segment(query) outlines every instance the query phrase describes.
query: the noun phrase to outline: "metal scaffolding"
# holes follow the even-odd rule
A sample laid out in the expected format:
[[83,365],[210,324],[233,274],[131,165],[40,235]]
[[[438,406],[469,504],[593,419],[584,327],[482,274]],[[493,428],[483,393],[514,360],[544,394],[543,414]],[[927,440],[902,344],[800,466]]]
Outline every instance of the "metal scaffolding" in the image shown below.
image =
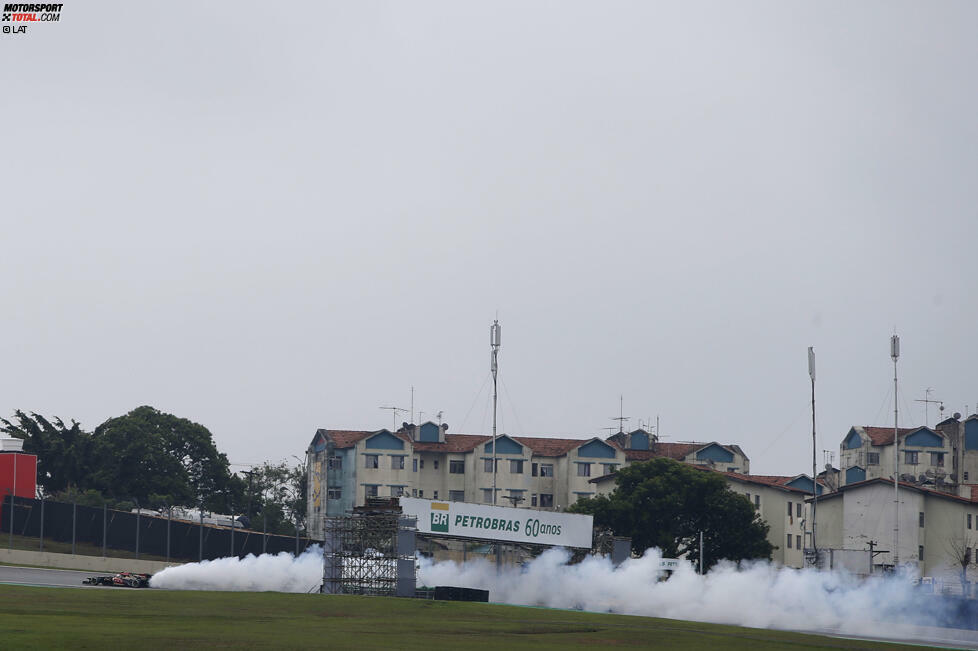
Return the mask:
[[414,596],[416,581],[415,539],[416,528],[414,519],[390,512],[377,512],[325,518],[324,555],[322,593],[397,596]]

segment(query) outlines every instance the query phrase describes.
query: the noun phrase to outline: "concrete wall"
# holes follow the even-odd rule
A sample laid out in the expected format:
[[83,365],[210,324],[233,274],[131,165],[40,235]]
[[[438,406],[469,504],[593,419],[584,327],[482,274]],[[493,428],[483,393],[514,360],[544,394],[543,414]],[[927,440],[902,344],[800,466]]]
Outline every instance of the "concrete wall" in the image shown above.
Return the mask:
[[143,560],[123,559],[108,557],[101,557],[18,550],[0,549],[0,562],[18,565],[30,565],[63,569],[86,570],[102,573],[114,573],[122,571],[127,571],[141,573],[156,573],[168,567],[180,565],[182,563]]

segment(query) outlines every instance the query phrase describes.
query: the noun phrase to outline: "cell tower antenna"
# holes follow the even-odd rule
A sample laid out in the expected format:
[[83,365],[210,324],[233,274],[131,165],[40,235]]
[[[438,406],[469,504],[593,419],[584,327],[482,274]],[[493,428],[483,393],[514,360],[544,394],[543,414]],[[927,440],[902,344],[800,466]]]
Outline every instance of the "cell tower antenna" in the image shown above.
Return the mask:
[[618,417],[612,417],[611,420],[615,420],[619,422],[619,433],[623,433],[623,429],[624,423],[630,419],[630,417],[623,417],[623,395],[620,395],[620,411]]
[[498,353],[501,343],[501,327],[498,322],[498,317],[492,325],[490,329],[491,361],[491,372],[493,380],[493,416],[492,429],[493,451],[493,485],[492,504],[496,506],[497,500],[497,412],[498,395],[497,390],[498,358]]
[[393,423],[393,427],[392,431],[395,432],[397,431],[397,423],[398,413],[405,413],[409,410],[406,409],[392,406],[382,406],[378,409],[384,410],[388,410],[392,411]]
[[816,517],[818,490],[816,456],[817,451],[816,428],[816,404],[815,385],[816,377],[815,358],[814,347],[808,347],[808,367],[811,385],[812,427],[812,440],[813,444],[812,451],[812,494],[811,535],[811,545],[813,557],[817,558],[816,533]]

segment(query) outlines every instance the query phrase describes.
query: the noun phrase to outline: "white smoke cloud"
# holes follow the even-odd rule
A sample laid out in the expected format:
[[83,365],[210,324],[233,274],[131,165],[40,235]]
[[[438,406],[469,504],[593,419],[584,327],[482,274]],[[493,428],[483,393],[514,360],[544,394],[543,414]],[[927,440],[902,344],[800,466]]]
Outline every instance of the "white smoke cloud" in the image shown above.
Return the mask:
[[[660,552],[653,549],[616,567],[605,557],[589,557],[579,564],[568,565],[569,552],[551,548],[523,567],[504,566],[499,573],[494,563],[475,559],[464,563],[419,561],[418,586],[459,586],[489,590],[491,602],[661,617],[765,628],[835,632],[852,635],[877,636],[884,629],[891,635],[912,638],[936,635],[918,628],[899,628],[896,623],[956,624],[944,601],[916,592],[908,576],[893,576],[864,579],[837,572],[780,568],[766,562],[719,565],[703,577],[686,563],[666,581],[658,571]],[[297,558],[287,553],[205,561],[166,569],[152,577],[151,587],[192,590],[315,592],[322,581],[322,549],[314,546]]]
[[317,591],[322,581],[322,547],[312,546],[297,558],[286,552],[256,556],[250,554],[244,558],[231,557],[204,561],[166,568],[152,577],[150,583],[151,587],[181,590],[260,591],[303,592]]

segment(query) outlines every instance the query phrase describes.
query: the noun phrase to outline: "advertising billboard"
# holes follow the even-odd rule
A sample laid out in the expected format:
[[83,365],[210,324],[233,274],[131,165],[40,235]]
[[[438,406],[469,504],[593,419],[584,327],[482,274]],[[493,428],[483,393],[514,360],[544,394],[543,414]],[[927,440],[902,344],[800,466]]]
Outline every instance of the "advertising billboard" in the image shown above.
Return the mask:
[[417,528],[420,533],[479,539],[580,548],[590,548],[592,544],[593,517],[589,515],[572,514],[459,502],[453,502],[401,497],[399,501],[404,515],[417,518]]

